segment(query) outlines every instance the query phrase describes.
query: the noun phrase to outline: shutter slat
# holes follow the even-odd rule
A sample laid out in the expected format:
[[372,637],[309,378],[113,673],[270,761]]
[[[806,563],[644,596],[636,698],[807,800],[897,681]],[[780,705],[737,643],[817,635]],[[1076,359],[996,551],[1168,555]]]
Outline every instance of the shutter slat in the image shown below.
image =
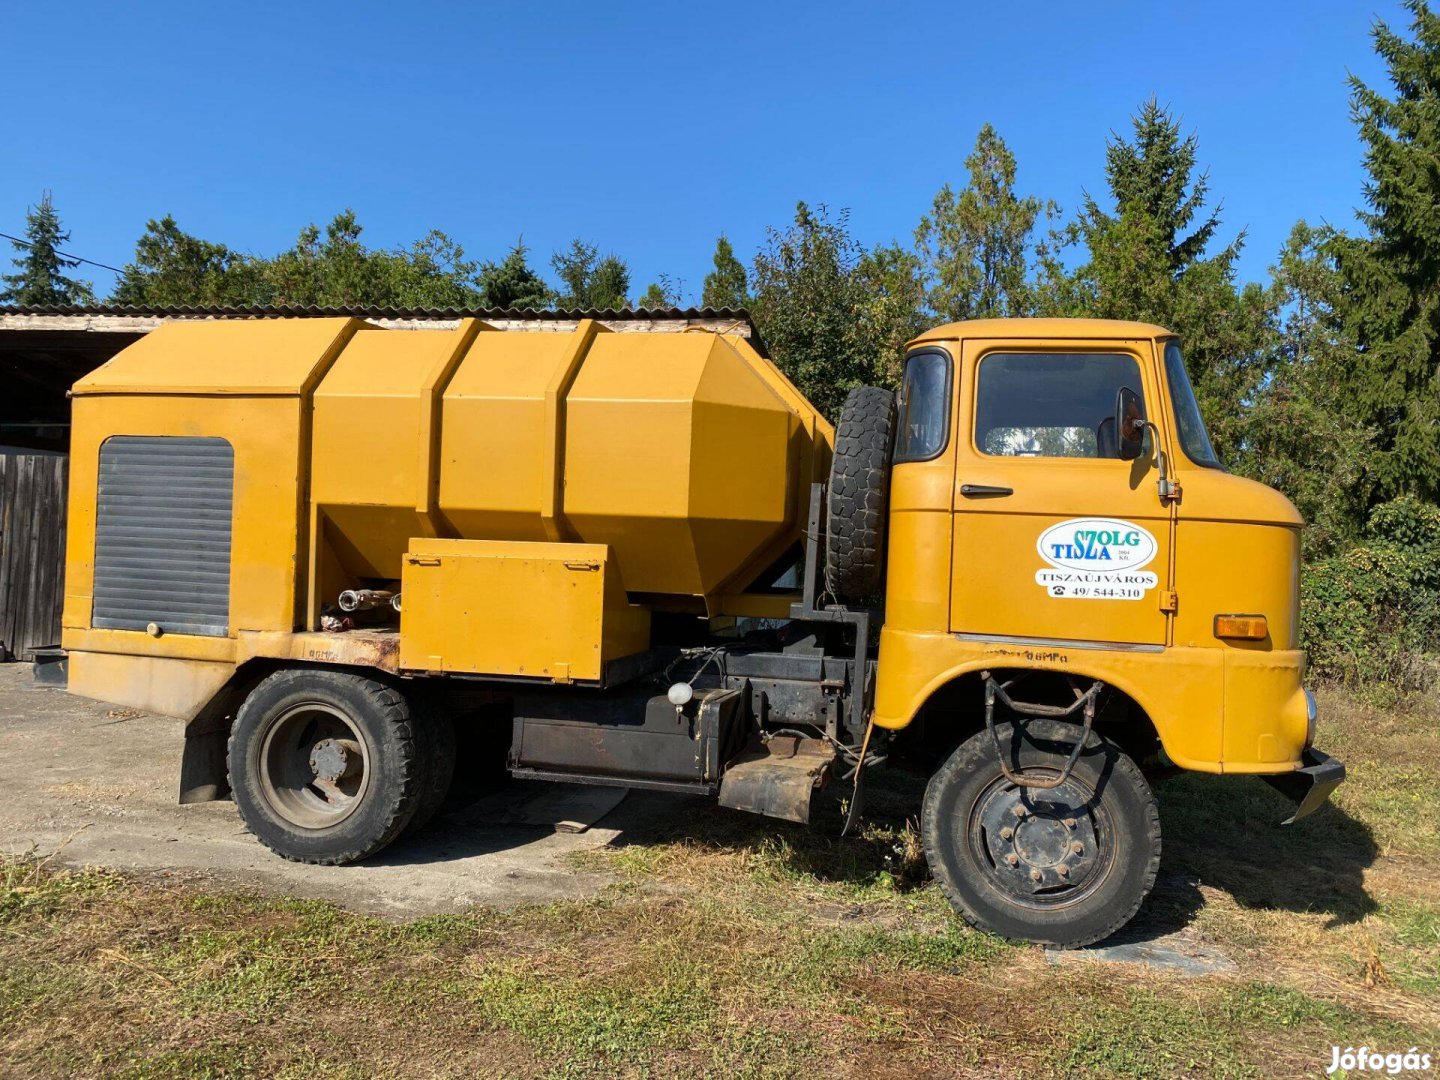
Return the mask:
[[234,476],[233,449],[225,439],[160,436],[115,436],[102,443],[100,454],[92,625],[98,628],[144,630],[152,621],[168,633],[227,636]]

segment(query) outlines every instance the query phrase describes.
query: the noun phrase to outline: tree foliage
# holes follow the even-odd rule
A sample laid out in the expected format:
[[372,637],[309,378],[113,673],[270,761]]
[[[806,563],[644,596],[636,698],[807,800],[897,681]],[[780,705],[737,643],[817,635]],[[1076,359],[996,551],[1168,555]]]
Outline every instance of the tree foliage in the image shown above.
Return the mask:
[[1374,432],[1356,421],[1347,407],[1348,364],[1354,347],[1336,328],[1336,310],[1342,300],[1339,274],[1329,248],[1334,232],[1300,222],[1294,227],[1274,267],[1268,300],[1273,313],[1263,380],[1254,393],[1247,409],[1243,450],[1235,464],[1244,474],[1287,493],[1311,525],[1304,535],[1307,551],[1318,554],[1332,551],[1358,539],[1372,499],[1368,468],[1374,444]]
[[664,310],[680,307],[682,290],[680,282],[667,274],[661,273],[657,280],[649,285],[646,290],[637,300],[635,307],[651,311]]
[[623,309],[628,306],[627,298],[630,286],[630,273],[626,263],[613,254],[601,256],[597,247],[576,238],[568,248],[552,256],[551,265],[561,283],[557,304],[562,309],[598,310]]
[[90,282],[67,277],[65,271],[76,269],[81,263],[62,254],[59,248],[70,240],[70,233],[64,230],[50,193],[46,191],[37,205],[27,208],[25,241],[11,241],[18,254],[12,261],[18,272],[0,277],[5,287],[0,293],[0,303],[34,306],[84,304],[95,299]]
[[268,303],[270,299],[262,264],[220,244],[206,241],[181,230],[172,215],[149,221],[136,246],[135,258],[123,270],[111,298],[114,303],[136,306],[232,306]]
[[1066,313],[1158,323],[1179,334],[1192,382],[1221,459],[1232,458],[1244,448],[1246,405],[1263,379],[1263,354],[1271,314],[1264,289],[1254,284],[1237,290],[1235,264],[1243,244],[1243,233],[1211,254],[1221,223],[1218,209],[1208,209],[1208,175],[1197,169],[1198,142],[1194,134],[1182,137],[1179,121],[1152,99],[1132,119],[1132,139],[1115,136],[1107,143],[1105,172],[1112,209],[1087,194],[1070,233],[1070,242],[1082,245],[1088,258],[1064,285]]
[[1440,292],[1435,286],[1440,276],[1440,168],[1440,18],[1418,0],[1410,0],[1412,39],[1406,39],[1382,23],[1374,28],[1375,47],[1387,66],[1394,96],[1388,96],[1355,77],[1351,81],[1353,115],[1365,150],[1367,211],[1359,214],[1366,236],[1335,235],[1330,245],[1343,281],[1343,299],[1336,314],[1351,342],[1348,415],[1376,432],[1368,469],[1377,500],[1411,493],[1433,502],[1440,497]]
[[1048,219],[1057,213],[1055,205],[1030,196],[1020,197],[1015,193],[1016,159],[992,125],[982,126],[972,152],[964,161],[970,180],[957,194],[947,182],[934,197],[930,213],[922,218],[914,236],[923,268],[926,306],[939,322],[1030,315],[1036,303],[1032,294],[1031,269],[1035,230],[1042,216]]
[[482,307],[540,310],[551,306],[555,298],[554,293],[541,277],[529,266],[523,240],[518,240],[501,262],[483,262],[478,270],[477,283]]
[[824,204],[812,209],[801,201],[792,224],[783,230],[769,229],[765,245],[756,256],[751,279],[754,292],[752,307],[759,329],[779,365],[820,410],[832,419],[849,390],[860,383],[885,382],[895,363],[884,351],[894,337],[886,321],[894,313],[871,307],[862,247],[851,236],[847,211],[832,218]]
[[729,240],[722,234],[717,240],[712,259],[713,269],[703,280],[702,303],[704,307],[718,309],[739,309],[748,306],[749,300],[748,290],[749,283],[745,267],[736,256]]
[[181,230],[171,216],[150,223],[137,243],[135,259],[125,267],[113,296],[116,302],[139,306],[192,305],[257,305],[346,307],[454,308],[480,305],[482,295],[477,278],[480,267],[466,259],[462,248],[441,231],[433,231],[404,250],[371,249],[362,242],[363,229],[352,210],[339,213],[323,230],[311,223],[302,229],[294,246],[269,259],[238,253],[224,245],[202,240]]

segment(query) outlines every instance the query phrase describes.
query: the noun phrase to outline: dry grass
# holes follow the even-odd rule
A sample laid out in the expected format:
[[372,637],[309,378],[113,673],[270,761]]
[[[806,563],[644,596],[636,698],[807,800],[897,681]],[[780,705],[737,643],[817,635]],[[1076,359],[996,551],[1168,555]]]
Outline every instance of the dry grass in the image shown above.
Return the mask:
[[1335,807],[1290,830],[1276,829],[1281,803],[1256,781],[1183,777],[1162,787],[1167,863],[1140,927],[1223,949],[1239,970],[1197,979],[1099,962],[1052,967],[1040,949],[1007,945],[961,927],[922,873],[902,785],[875,794],[870,824],[852,841],[709,809],[678,830],[589,857],[620,879],[601,901],[387,923],[314,902],[201,890],[50,867],[33,858],[0,862],[0,1074],[7,1077],[742,1076],[1322,1076],[1332,1044],[1440,1051],[1440,722],[1431,706],[1377,713],[1332,695],[1324,700],[1324,744],[1352,767]]

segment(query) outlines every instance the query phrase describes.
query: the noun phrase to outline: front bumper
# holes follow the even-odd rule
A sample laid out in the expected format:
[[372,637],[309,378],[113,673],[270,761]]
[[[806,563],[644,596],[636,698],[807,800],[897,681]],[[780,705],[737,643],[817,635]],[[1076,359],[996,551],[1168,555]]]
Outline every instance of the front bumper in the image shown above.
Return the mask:
[[1297,805],[1294,813],[1281,824],[1288,825],[1307,817],[1327,801],[1330,795],[1346,777],[1345,766],[1339,761],[1313,748],[1307,748],[1302,755],[1302,768],[1289,773],[1261,776],[1267,783]]

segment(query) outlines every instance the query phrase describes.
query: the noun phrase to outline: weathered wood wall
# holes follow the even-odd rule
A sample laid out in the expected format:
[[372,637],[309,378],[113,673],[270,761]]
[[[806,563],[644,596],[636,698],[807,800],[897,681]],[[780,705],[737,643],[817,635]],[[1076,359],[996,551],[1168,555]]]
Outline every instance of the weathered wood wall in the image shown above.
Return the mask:
[[0,659],[32,659],[33,649],[59,644],[63,587],[68,456],[0,450]]

